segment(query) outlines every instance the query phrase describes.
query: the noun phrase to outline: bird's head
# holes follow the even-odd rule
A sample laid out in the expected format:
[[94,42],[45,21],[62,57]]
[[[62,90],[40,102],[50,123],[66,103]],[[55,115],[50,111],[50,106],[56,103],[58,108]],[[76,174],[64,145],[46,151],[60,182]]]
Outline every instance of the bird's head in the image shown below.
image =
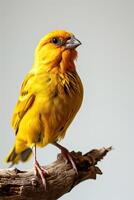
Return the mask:
[[54,31],[49,33],[42,38],[39,43],[36,49],[35,54],[35,62],[48,66],[52,69],[54,67],[60,66],[62,68],[67,68],[67,66],[71,68],[70,69],[73,67],[75,58],[77,57],[77,53],[76,48],[82,43],[77,39],[76,39],[74,35],[72,33],[61,30],[57,30],[59,31]]

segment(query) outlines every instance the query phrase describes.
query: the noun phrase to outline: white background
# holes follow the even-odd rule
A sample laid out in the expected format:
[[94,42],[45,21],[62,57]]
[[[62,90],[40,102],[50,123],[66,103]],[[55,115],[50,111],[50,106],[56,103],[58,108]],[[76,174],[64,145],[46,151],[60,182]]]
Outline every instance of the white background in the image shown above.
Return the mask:
[[[50,31],[57,29],[64,29],[73,32],[78,39],[83,43],[79,48],[79,57],[77,63],[77,69],[83,82],[85,91],[84,100],[80,111],[68,130],[65,138],[61,143],[71,150],[82,150],[84,153],[93,148],[112,145],[114,149],[99,165],[104,173],[102,176],[98,176],[96,181],[86,181],[79,185],[68,194],[62,197],[61,200],[66,200],[75,199],[79,200],[84,199],[101,200],[119,200],[134,199],[134,152],[133,148],[134,140],[134,48],[134,1],[128,0],[74,0],[70,1],[60,0],[56,1],[52,0],[0,0],[0,167],[5,168],[9,166],[3,161],[9,152],[14,142],[14,134],[10,124],[11,115],[15,104],[17,100],[21,83],[24,77],[31,67],[33,62],[34,49],[42,36]],[[58,150],[50,144],[46,148],[38,150],[38,159],[41,164],[47,164],[55,160]],[[33,158],[25,164],[20,163],[17,167],[21,169],[27,169],[33,167]]]

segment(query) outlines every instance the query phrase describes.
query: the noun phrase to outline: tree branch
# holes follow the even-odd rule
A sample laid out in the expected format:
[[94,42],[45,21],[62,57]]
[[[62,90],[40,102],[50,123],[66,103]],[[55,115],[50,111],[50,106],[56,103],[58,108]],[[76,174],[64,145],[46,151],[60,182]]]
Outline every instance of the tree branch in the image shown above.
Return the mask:
[[96,166],[97,162],[101,160],[112,148],[110,147],[108,148],[94,149],[83,155],[81,152],[72,152],[72,154],[78,170],[78,174],[76,174],[69,163],[65,163],[61,154],[59,154],[57,160],[51,164],[45,167],[48,172],[46,179],[47,183],[47,187],[46,192],[41,184],[40,178],[36,176],[33,169],[26,171],[21,171],[15,168],[10,170],[8,169],[4,169],[0,170],[0,200],[51,200],[55,200],[59,198],[66,193],[71,191],[73,187],[74,187],[81,182],[88,179],[96,179],[96,174],[102,174],[101,170]]

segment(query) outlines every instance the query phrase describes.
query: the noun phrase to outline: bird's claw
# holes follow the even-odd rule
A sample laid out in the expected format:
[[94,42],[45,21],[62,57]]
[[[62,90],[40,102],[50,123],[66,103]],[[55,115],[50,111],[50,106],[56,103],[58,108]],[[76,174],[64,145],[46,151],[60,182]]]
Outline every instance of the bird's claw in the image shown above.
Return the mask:
[[43,166],[42,168],[36,159],[34,166],[35,168],[35,172],[37,176],[40,176],[42,183],[43,186],[46,192],[46,174],[48,174],[48,172]]
[[69,151],[65,148],[64,148],[60,150],[62,151],[61,152],[65,161],[65,164],[69,163],[68,162],[68,160],[71,164],[76,174],[78,174],[78,171],[75,163],[73,159],[73,157]]

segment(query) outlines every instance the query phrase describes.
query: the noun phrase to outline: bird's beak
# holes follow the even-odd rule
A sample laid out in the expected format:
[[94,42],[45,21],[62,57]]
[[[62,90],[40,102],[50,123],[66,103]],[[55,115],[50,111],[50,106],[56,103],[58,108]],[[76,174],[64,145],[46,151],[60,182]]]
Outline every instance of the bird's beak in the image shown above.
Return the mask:
[[66,41],[65,45],[66,49],[74,49],[78,47],[80,44],[81,46],[81,42],[73,36],[71,38]]

